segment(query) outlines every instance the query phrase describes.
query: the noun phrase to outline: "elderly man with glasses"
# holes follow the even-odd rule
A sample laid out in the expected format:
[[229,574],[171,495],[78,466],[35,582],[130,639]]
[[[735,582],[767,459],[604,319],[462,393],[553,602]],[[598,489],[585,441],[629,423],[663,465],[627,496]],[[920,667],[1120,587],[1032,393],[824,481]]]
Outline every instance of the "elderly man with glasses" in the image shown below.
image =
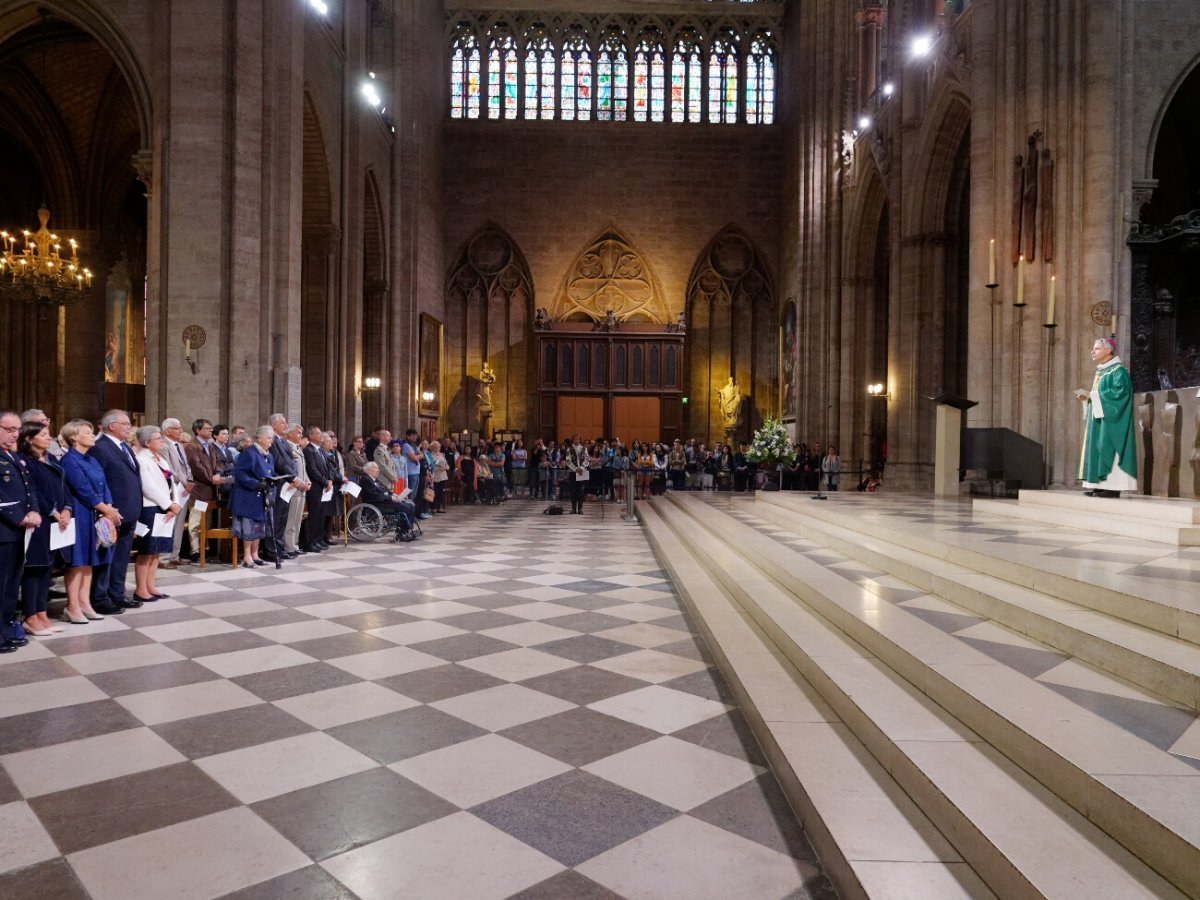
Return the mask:
[[99,461],[119,516],[117,542],[113,545],[110,563],[95,566],[91,589],[91,602],[94,612],[106,615],[119,615],[126,609],[140,607],[141,603],[126,594],[125,581],[132,550],[135,529],[142,507],[142,488],[139,468],[132,450],[127,442],[131,431],[131,421],[127,411],[114,409],[106,412],[100,420],[100,433],[87,455]]

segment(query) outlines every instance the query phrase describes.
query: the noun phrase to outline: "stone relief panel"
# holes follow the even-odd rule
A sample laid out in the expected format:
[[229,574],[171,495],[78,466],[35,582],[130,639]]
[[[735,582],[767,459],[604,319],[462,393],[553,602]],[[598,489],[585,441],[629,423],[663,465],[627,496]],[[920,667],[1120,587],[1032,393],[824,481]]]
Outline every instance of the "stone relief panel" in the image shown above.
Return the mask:
[[606,322],[610,312],[617,322],[647,322],[666,325],[673,320],[658,280],[645,258],[616,230],[610,228],[599,235],[582,251],[565,274],[550,314],[552,320],[590,320],[596,322]]

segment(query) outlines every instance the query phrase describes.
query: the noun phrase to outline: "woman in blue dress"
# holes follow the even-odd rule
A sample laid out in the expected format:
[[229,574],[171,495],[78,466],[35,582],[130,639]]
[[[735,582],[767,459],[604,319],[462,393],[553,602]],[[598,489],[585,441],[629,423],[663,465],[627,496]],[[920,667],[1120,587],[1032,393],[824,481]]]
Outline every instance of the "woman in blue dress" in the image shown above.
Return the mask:
[[21,584],[23,628],[25,632],[40,637],[64,630],[48,618],[48,598],[52,572],[62,565],[62,550],[50,550],[51,529],[64,530],[71,519],[71,510],[67,502],[67,491],[63,470],[49,450],[53,443],[47,426],[38,421],[23,425],[19,438],[19,449],[26,459],[38,500],[38,511],[42,517],[42,523],[34,532],[26,549]]
[[274,504],[274,487],[268,487],[264,480],[273,477],[275,473],[269,453],[274,435],[270,426],[262,426],[256,432],[254,443],[246,447],[238,456],[234,469],[234,477],[230,501],[233,535],[243,542],[243,569],[267,565],[259,556],[260,542],[269,532],[262,488],[266,490],[266,504]]
[[110,562],[112,548],[100,546],[95,526],[100,518],[107,519],[114,531],[121,522],[120,512],[112,504],[112,497],[100,463],[86,455],[97,439],[90,422],[76,419],[67,423],[61,431],[69,447],[62,461],[73,517],[76,522],[76,543],[68,552],[66,582],[68,601],[64,614],[65,620],[78,625],[105,618],[92,609],[90,598],[92,567]]

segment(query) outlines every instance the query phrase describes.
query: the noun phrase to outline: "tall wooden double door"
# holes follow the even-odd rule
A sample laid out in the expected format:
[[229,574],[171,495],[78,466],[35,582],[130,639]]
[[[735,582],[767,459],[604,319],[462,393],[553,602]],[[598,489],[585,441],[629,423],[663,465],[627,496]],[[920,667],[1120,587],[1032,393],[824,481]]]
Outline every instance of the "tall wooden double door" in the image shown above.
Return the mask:
[[645,442],[662,440],[662,409],[663,399],[661,395],[620,395],[609,398],[592,395],[560,395],[556,399],[556,412],[555,437],[560,440],[578,434],[586,441],[602,436],[620,438],[628,447],[635,439]]

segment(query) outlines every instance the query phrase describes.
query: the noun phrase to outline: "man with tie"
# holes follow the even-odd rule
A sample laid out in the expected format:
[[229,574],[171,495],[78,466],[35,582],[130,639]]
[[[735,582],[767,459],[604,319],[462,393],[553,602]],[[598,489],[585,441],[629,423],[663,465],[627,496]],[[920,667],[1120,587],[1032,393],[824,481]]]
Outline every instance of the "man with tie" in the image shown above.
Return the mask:
[[[286,416],[277,412],[269,417],[268,423],[274,434],[269,452],[275,473],[281,476],[286,475],[292,478],[290,484],[293,489],[298,489],[301,483],[298,478],[299,473],[287,439],[288,427]],[[279,496],[283,490],[277,490],[275,494],[273,513],[273,535],[265,539],[260,554],[263,559],[272,561],[294,558],[284,548],[284,536],[287,527],[290,503]]]
[[16,623],[18,596],[23,565],[26,532],[39,526],[42,520],[36,509],[36,496],[26,459],[15,453],[22,420],[14,410],[0,410],[0,653],[10,653],[29,642]]
[[142,508],[143,496],[138,464],[127,442],[131,428],[129,414],[122,410],[115,409],[105,412],[100,421],[100,433],[88,455],[99,462],[120,517],[117,542],[113,545],[110,563],[94,567],[91,594],[92,607],[96,612],[106,615],[120,614],[127,608],[135,608],[142,605],[140,601],[125,595],[125,583],[134,537],[134,532]]
[[174,519],[173,543],[171,553],[160,556],[160,567],[170,569],[176,568],[183,564],[180,558],[183,534],[189,522],[191,501],[195,487],[195,482],[186,454],[181,423],[177,418],[167,418],[162,422],[161,430],[166,442],[164,449],[165,463],[174,476],[176,499],[182,510]]
[[[217,460],[215,444],[213,440],[213,424],[208,419],[197,419],[192,424],[193,439],[185,446],[185,455],[194,480],[193,504],[187,525],[190,536],[193,560],[199,559],[201,520],[210,515],[223,481]],[[208,504],[208,509],[202,511],[196,509],[195,500]]]
[[304,520],[300,548],[311,553],[318,553],[330,547],[325,538],[326,520],[322,495],[325,490],[332,488],[332,476],[328,469],[328,464],[321,449],[324,435],[320,428],[314,426],[309,430],[308,443],[303,449],[303,456],[309,487],[306,500],[307,516]]

